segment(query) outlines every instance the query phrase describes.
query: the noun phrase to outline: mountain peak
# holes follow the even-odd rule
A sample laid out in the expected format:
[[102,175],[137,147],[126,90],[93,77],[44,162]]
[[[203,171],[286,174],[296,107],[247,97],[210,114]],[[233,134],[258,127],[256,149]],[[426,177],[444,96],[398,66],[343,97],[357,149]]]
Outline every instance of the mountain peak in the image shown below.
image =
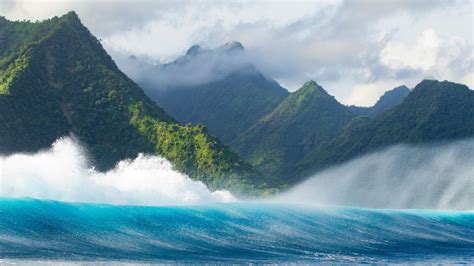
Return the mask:
[[310,80],[306,82],[303,84],[303,87],[317,87],[318,85],[314,80]]
[[404,85],[403,85],[390,90],[385,92],[379,99],[375,105],[375,106],[380,105],[384,105],[388,103],[386,102],[393,102],[393,104],[388,104],[391,105],[397,105],[402,102],[405,97],[410,93],[410,89]]
[[62,18],[75,19],[79,20],[79,17],[76,12],[72,10],[73,11],[70,11],[62,16]]
[[72,25],[82,25],[82,23],[78,15],[75,11],[69,11],[69,12],[60,17],[59,18],[59,22],[67,22],[71,24]]
[[469,89],[466,85],[452,82],[445,80],[444,81],[432,80],[425,79],[418,84],[417,84],[413,90],[414,91],[416,91],[424,89],[441,89],[458,88]]
[[409,92],[410,90],[407,86],[403,85],[396,87],[390,91],[396,91],[405,92]]
[[301,94],[318,94],[329,95],[327,91],[314,81],[312,80],[305,82],[301,88],[296,91],[296,93]]
[[453,90],[460,92],[461,91],[466,91],[464,92],[470,91],[469,87],[463,84],[456,83],[448,81],[428,80],[425,79],[421,82],[415,86],[410,95],[414,99],[418,97],[422,97],[427,98],[433,97],[442,98],[452,93]]
[[433,85],[439,83],[439,81],[437,80],[428,79],[424,79],[418,84],[417,85],[417,86],[424,85]]
[[197,56],[195,55],[199,54],[202,49],[200,45],[196,44],[192,46],[186,51],[186,55]]
[[234,149],[260,169],[271,176],[284,177],[289,176],[297,162],[305,157],[307,153],[332,139],[337,133],[341,129],[352,119],[353,115],[332,96],[327,93],[323,88],[311,79],[303,85],[300,89],[290,94],[271,112],[261,119],[253,126],[241,135],[232,145]]
[[244,46],[239,42],[237,41],[234,41],[226,43],[220,48],[227,52],[237,52],[242,51],[244,50]]

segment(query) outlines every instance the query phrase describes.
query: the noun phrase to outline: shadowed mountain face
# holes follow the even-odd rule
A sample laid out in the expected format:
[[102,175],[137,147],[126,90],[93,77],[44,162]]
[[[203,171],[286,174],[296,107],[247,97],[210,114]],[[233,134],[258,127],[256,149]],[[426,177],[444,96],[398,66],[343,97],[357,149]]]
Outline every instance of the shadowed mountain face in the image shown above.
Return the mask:
[[261,119],[252,127],[231,144],[231,147],[243,157],[263,171],[272,175],[280,177],[291,175],[293,166],[307,154],[321,145],[329,141],[355,116],[350,112],[332,96],[327,93],[324,89],[313,81],[304,83],[303,87],[287,96],[273,111]]
[[78,138],[87,148],[94,165],[100,170],[111,169],[119,160],[136,157],[138,153],[149,153],[161,155],[171,161],[174,167],[195,179],[203,181],[212,189],[229,188],[235,191],[251,193],[257,189],[269,186],[263,177],[247,164],[242,162],[237,155],[227,149],[215,138],[207,134],[204,127],[182,126],[154,103],[136,84],[120,71],[95,37],[83,26],[75,13],[71,12],[61,18],[56,17],[40,23],[20,22],[11,22],[5,19],[0,18],[0,125],[0,153],[7,154],[22,152],[32,152],[49,147],[58,138],[71,134]]
[[[204,49],[197,45],[190,47],[185,55],[170,63],[148,68],[147,73],[157,77],[153,78],[143,76],[135,79],[144,87],[148,95],[181,123],[204,124],[211,134],[215,135],[225,143],[229,143],[277,106],[277,104],[289,93],[275,81],[266,77],[247,60],[244,48],[239,42],[233,42],[212,50]],[[179,81],[172,84],[168,83],[168,77]]]
[[306,156],[299,166],[299,177],[304,173],[309,173],[356,157],[362,154],[377,150],[390,145],[405,143],[423,143],[467,138],[474,136],[474,92],[464,85],[445,81],[441,82],[429,80],[425,80],[416,86],[401,104],[371,119],[366,117],[357,117],[329,143],[320,147]]
[[411,90],[405,86],[400,86],[388,91],[383,94],[373,107],[367,107],[349,106],[347,107],[349,111],[356,115],[361,115],[368,116],[372,117],[377,115],[402,103],[405,98],[407,97]]

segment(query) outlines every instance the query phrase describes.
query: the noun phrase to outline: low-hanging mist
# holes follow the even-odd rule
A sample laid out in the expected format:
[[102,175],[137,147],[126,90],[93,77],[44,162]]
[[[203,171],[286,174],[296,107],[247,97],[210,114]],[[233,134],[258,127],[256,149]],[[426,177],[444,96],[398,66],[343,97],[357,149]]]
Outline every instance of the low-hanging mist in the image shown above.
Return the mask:
[[233,42],[211,50],[201,48],[195,45],[194,51],[186,54],[169,63],[161,64],[149,58],[138,56],[129,56],[119,52],[112,51],[115,60],[121,69],[130,77],[141,85],[147,92],[152,94],[156,91],[162,91],[170,89],[183,87],[192,88],[215,81],[220,80],[237,71],[255,71],[252,66],[252,61],[249,55],[239,43]]
[[[470,210],[474,210],[474,140],[465,140],[446,144],[418,146],[398,145],[351,161],[324,171],[284,193],[272,198],[271,202],[290,204],[335,205],[374,208],[420,208]],[[227,191],[210,192],[203,183],[192,180],[185,175],[173,170],[171,164],[161,157],[144,155],[139,155],[135,160],[126,160],[119,162],[115,168],[105,173],[101,173],[89,167],[86,154],[82,147],[72,138],[64,138],[55,142],[51,149],[33,154],[17,154],[0,158],[0,197],[26,197],[64,201],[135,205],[180,205],[235,201],[236,199]]]
[[203,183],[194,181],[182,174],[173,170],[171,164],[165,159],[155,156],[139,155],[135,160],[126,160],[119,162],[115,168],[105,173],[98,172],[88,166],[86,154],[81,146],[71,138],[64,138],[55,142],[50,150],[45,151],[34,154],[17,154],[5,157],[0,157],[0,197],[30,197],[34,198],[74,202],[84,202],[133,205],[176,205],[234,201],[234,197],[227,191],[210,192]]
[[474,139],[443,144],[419,146],[399,145],[356,159],[342,165],[334,167],[316,175],[285,193],[275,198],[275,201],[299,203],[329,205],[338,205],[373,208],[418,208],[441,209],[474,210]]

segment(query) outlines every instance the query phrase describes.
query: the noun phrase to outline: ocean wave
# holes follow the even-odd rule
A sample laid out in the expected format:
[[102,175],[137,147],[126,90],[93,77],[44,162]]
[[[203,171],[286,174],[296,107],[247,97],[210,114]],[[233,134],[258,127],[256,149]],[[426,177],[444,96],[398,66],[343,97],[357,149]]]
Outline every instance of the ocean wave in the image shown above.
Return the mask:
[[120,161],[113,170],[103,173],[98,172],[89,166],[86,153],[80,145],[71,138],[62,138],[55,142],[51,149],[33,154],[17,154],[5,157],[0,157],[0,197],[26,197],[73,202],[83,202],[136,205],[172,205],[193,204],[215,202],[228,202],[236,200],[229,191],[219,191],[211,192],[203,183],[192,180],[185,175],[173,170],[171,164],[166,160],[160,157],[140,154],[136,159]]
[[474,262],[474,212],[411,210],[377,210],[350,208],[321,208],[275,204],[229,203],[194,206],[164,207],[120,206],[68,203],[27,199],[0,199],[0,259],[9,260],[77,261],[168,262],[247,262],[266,263],[289,262],[357,262],[361,263],[382,262]]
[[[412,208],[474,210],[474,139],[436,145],[415,146],[405,145],[393,146],[334,167],[316,175],[286,192],[271,198],[271,202],[305,204],[327,206],[348,206],[368,208],[395,208],[399,209]],[[136,159],[120,161],[115,168],[105,173],[98,172],[89,166],[86,153],[80,145],[71,138],[63,138],[54,143],[51,149],[34,154],[17,154],[0,158],[0,197],[27,197],[72,202],[83,202],[134,205],[147,205],[160,206],[165,205],[204,204],[214,202],[232,202],[238,200],[228,191],[210,191],[203,183],[192,180],[184,174],[174,171],[170,163],[161,157],[140,154]]]

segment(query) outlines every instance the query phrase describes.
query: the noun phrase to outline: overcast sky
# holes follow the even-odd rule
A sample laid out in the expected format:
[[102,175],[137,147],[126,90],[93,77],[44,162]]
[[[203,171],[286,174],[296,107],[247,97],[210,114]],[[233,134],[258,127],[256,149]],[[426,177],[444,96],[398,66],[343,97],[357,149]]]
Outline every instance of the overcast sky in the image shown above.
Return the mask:
[[312,79],[319,83],[339,100],[347,104],[370,105],[385,91],[402,84],[412,87],[425,78],[456,81],[474,88],[473,48],[474,1],[465,0],[453,1],[420,0],[402,1],[398,0],[308,1],[161,1],[40,0],[0,0],[0,15],[16,20],[38,20],[75,10],[83,22],[97,37],[102,39],[104,46],[112,55],[117,53],[144,56],[155,62],[167,62],[181,55],[192,45],[197,43],[205,47],[213,48],[234,40],[240,41],[264,73],[274,78],[290,90],[296,90],[307,80]]

